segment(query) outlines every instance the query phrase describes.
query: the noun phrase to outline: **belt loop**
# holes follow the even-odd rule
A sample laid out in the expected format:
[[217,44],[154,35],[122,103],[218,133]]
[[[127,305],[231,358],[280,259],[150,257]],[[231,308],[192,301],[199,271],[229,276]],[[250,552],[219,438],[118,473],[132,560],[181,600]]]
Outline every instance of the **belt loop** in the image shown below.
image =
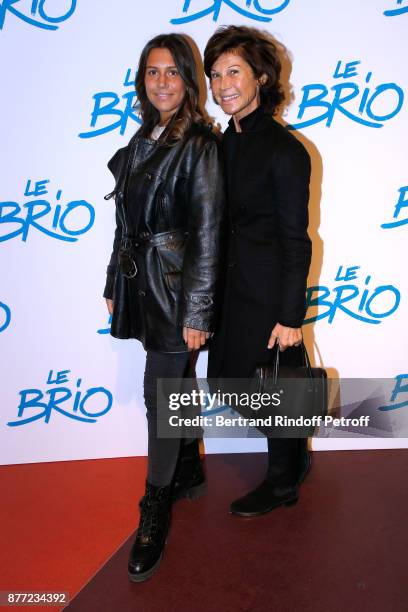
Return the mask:
[[115,188],[113,191],[109,193],[104,196],[104,200],[106,200],[106,201],[110,199],[115,196],[116,192]]

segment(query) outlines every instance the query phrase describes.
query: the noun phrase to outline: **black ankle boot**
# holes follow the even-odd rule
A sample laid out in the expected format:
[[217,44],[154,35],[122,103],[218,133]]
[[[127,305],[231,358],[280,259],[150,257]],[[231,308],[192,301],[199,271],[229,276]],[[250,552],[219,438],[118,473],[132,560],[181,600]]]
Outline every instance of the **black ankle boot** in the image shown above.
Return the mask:
[[300,438],[299,441],[298,451],[297,470],[297,484],[300,485],[308,474],[311,468],[311,454],[308,448],[307,442],[307,438]]
[[141,509],[140,521],[135,540],[130,553],[128,565],[128,575],[130,580],[134,582],[144,581],[156,572],[161,561],[170,523],[171,499],[171,485],[160,487],[154,486],[146,480],[146,489],[145,494],[139,505]]
[[297,487],[281,487],[271,484],[268,480],[264,480],[259,486],[246,495],[231,503],[230,509],[230,513],[236,515],[249,517],[258,516],[267,513],[280,506],[288,506],[296,504],[298,497]]
[[181,442],[179,456],[173,480],[173,502],[183,498],[195,499],[206,493],[206,483],[202,463],[199,452],[199,441],[196,439],[186,445],[182,439]]
[[298,499],[297,477],[298,439],[268,439],[268,469],[266,479],[256,488],[232,503],[230,507],[230,512],[235,515],[250,517],[264,514],[282,505],[287,506],[295,504]]

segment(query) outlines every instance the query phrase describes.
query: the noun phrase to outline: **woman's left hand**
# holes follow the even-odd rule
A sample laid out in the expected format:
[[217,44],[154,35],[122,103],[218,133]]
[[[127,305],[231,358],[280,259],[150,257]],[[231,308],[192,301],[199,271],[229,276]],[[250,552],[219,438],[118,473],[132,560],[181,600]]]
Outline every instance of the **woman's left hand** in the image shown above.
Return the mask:
[[268,343],[268,349],[272,349],[274,345],[277,340],[279,342],[280,350],[284,351],[287,347],[298,346],[302,343],[302,333],[301,328],[295,328],[287,327],[277,323],[273,329],[270,337]]
[[204,331],[192,329],[187,327],[183,327],[183,338],[185,342],[188,346],[189,351],[198,349],[205,344],[206,340],[210,337],[210,333]]

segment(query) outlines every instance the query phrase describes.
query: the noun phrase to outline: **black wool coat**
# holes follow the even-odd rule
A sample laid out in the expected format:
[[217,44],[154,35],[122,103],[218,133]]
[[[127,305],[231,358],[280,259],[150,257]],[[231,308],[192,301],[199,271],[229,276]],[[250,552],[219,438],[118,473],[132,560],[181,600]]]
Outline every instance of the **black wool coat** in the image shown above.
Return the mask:
[[[270,354],[267,345],[271,332],[276,323],[296,328],[301,326],[306,312],[306,283],[311,257],[311,242],[307,233],[310,168],[310,159],[305,147],[288,131],[259,107],[240,121],[241,132],[236,132],[232,118],[223,138],[223,153],[225,161],[229,218],[229,244],[223,310],[220,326],[210,344],[208,374],[209,378],[226,377],[252,377],[257,364],[268,361]],[[289,348],[285,353],[297,352]]]

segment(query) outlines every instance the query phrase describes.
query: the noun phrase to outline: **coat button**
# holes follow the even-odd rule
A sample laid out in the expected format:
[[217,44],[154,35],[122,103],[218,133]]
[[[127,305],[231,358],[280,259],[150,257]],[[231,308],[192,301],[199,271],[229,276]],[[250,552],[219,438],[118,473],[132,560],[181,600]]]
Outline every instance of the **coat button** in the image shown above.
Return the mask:
[[152,180],[152,174],[150,173],[146,173],[146,177],[148,180]]
[[231,234],[234,235],[235,233],[235,229],[231,229]]
[[142,297],[144,297],[146,295],[145,291],[142,290],[138,290],[138,295]]

